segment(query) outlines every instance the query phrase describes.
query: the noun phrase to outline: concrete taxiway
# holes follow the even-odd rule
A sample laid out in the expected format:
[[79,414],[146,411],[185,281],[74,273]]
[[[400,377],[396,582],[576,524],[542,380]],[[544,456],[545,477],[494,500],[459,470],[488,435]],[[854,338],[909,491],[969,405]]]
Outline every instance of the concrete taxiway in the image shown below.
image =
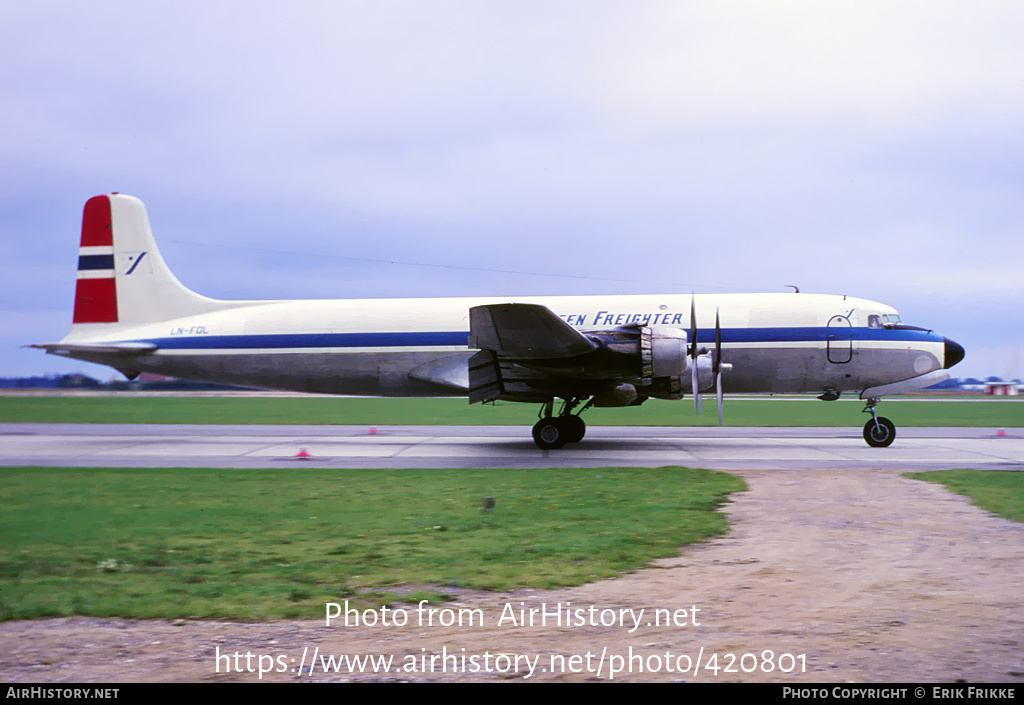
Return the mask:
[[[589,427],[584,441],[557,451],[541,451],[533,444],[529,427],[477,426],[409,426],[391,427],[339,426],[37,424],[0,423],[0,466],[150,467],[206,467],[239,468],[294,467],[393,468],[501,468],[622,466],[647,467],[678,465],[724,470],[821,468],[919,470],[970,468],[997,470],[1024,470],[1024,429],[1007,429],[1002,435],[995,429],[961,428],[900,428],[894,445],[882,449],[867,447],[858,428]],[[309,457],[296,457],[303,450]]]

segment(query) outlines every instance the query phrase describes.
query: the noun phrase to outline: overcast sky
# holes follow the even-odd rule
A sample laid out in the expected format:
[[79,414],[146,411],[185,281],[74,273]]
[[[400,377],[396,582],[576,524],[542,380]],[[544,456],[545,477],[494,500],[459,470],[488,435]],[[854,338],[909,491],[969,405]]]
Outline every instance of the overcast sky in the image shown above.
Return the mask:
[[183,2],[60,2],[0,0],[0,377],[79,370],[106,379],[113,371],[18,347],[61,339],[69,329],[82,205],[92,195],[118,190],[144,200],[161,250],[180,280],[200,293],[219,298],[321,298],[785,291],[788,283],[810,292],[856,295],[897,307],[906,322],[935,329],[968,349],[955,375],[1023,374],[1024,332],[1024,2],[524,2]]

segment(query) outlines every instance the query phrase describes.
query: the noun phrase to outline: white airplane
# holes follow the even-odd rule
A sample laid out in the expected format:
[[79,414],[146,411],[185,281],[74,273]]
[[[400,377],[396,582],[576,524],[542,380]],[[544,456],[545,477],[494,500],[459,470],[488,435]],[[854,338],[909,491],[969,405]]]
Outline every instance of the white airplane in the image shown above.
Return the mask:
[[[116,193],[90,198],[84,210],[73,319],[70,333],[59,343],[33,345],[49,353],[111,366],[132,379],[143,371],[182,378],[299,392],[406,397],[468,395],[470,403],[500,400],[540,403],[542,412],[532,434],[540,449],[555,449],[584,438],[585,425],[579,415],[591,406],[635,406],[650,398],[678,400],[690,393],[699,414],[701,393],[715,388],[721,422],[724,393],[816,393],[826,402],[858,389],[872,418],[863,429],[870,446],[889,446],[895,437],[895,425],[874,413],[881,396],[918,390],[949,378],[948,370],[965,356],[962,346],[927,329],[904,325],[894,308],[853,297],[796,293],[467,299],[463,298],[270,301],[221,301],[200,296],[183,286],[171,273],[155,245],[144,205],[134,197]],[[563,400],[556,415],[555,399]]]

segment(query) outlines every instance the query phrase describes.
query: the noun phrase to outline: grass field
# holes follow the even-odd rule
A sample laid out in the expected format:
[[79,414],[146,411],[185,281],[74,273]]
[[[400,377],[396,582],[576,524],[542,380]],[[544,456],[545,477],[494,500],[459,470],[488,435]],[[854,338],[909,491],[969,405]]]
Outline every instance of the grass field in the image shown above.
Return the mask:
[[[434,399],[219,397],[1,396],[0,401],[0,422],[213,424],[440,425],[531,425],[536,421],[539,405],[501,403],[494,405],[468,405],[465,399]],[[861,413],[863,402],[855,399],[824,402],[811,398],[726,399],[725,424],[731,426],[862,426],[868,417]],[[880,405],[879,414],[891,418],[898,427],[936,426],[1024,427],[1024,398],[1020,401],[940,400],[894,401]],[[591,425],[694,426],[718,425],[714,398],[706,399],[703,415],[696,417],[690,399],[674,402],[651,400],[639,407],[588,410],[583,417]]]
[[[744,490],[744,481],[725,473],[681,468],[506,470],[159,469],[83,468],[0,468],[0,492],[5,499],[0,548],[0,620],[77,615],[140,618],[206,617],[251,620],[322,617],[324,602],[350,599],[369,607],[399,601],[443,601],[452,587],[499,589],[574,585],[622,574],[728,529],[719,508],[730,493]],[[959,470],[905,474],[910,478],[941,483],[985,509],[1024,522],[1024,473]],[[482,511],[483,497],[495,498],[494,512]]]
[[[446,586],[498,589],[575,585],[638,569],[658,557],[675,555],[681,547],[727,531],[727,521],[717,510],[729,493],[745,489],[743,481],[725,473],[681,468],[569,470],[375,470],[82,469],[0,468],[0,493],[4,498],[0,563],[0,620],[66,615],[144,618],[204,617],[255,620],[283,617],[323,618],[324,602],[350,598],[372,606],[398,600],[443,599]],[[481,500],[494,497],[496,510],[484,514]]]
[[1004,472],[969,470],[949,470],[915,473],[905,473],[905,477],[943,484],[951,491],[969,497],[974,505],[1004,517],[1020,522],[1024,522],[1024,472]]

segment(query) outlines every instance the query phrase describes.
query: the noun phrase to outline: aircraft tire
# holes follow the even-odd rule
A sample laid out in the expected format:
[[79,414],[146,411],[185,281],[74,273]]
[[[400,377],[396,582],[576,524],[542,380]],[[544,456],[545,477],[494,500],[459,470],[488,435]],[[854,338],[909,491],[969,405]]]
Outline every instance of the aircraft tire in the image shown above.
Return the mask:
[[565,431],[568,443],[576,443],[582,440],[586,432],[586,423],[578,416],[568,415],[559,418],[559,422],[562,424]]
[[533,428],[533,437],[537,446],[543,450],[559,449],[565,446],[568,441],[568,437],[566,429],[559,419],[552,417],[545,417],[536,423]]
[[895,425],[888,419],[884,417],[877,417],[877,426],[874,420],[870,420],[865,424],[863,434],[865,439],[869,446],[876,447],[887,447],[892,444],[896,436],[896,432]]

